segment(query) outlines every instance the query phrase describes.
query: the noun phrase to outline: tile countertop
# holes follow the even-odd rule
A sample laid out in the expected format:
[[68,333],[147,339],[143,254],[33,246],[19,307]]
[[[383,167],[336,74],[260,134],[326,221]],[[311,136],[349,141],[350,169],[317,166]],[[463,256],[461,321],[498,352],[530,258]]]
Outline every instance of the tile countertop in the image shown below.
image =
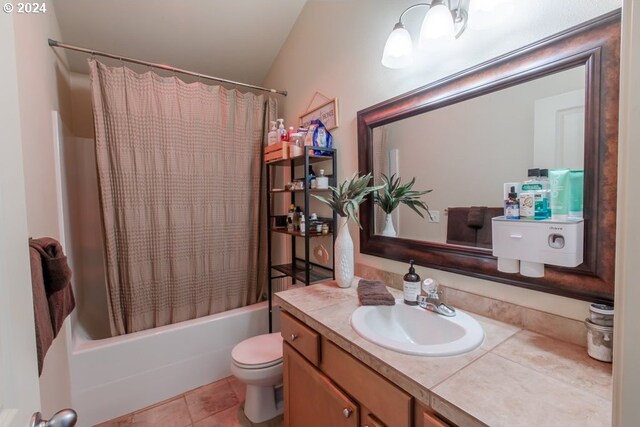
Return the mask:
[[[562,426],[599,427],[611,425],[612,403],[612,385],[611,364],[596,361],[588,356],[585,348],[548,337],[476,314],[471,314],[484,328],[485,340],[479,348],[463,355],[446,357],[430,357],[406,355],[383,348],[360,337],[350,326],[350,316],[359,305],[355,285],[346,289],[338,288],[334,281],[276,293],[275,300],[282,308],[424,403],[460,426]],[[397,299],[402,297],[401,291],[391,288],[387,288]]]

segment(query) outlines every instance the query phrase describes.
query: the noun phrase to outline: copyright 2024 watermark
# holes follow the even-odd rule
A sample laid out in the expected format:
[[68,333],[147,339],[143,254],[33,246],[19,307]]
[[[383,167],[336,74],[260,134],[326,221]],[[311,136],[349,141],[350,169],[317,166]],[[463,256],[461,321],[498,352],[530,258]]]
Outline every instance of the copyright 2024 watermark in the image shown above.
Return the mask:
[[5,2],[2,7],[3,11],[7,14],[15,13],[18,14],[42,14],[46,13],[47,9],[46,3],[42,2],[42,3],[35,2],[29,3],[20,3]]

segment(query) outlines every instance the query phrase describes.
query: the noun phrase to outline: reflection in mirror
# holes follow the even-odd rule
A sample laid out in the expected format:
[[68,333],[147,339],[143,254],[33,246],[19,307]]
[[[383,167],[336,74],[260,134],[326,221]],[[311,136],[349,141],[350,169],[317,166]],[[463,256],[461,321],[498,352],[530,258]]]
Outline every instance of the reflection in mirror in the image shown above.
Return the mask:
[[[503,214],[503,184],[507,182],[521,182],[527,179],[527,171],[531,168],[557,168],[584,169],[585,67],[580,66],[384,125],[373,129],[373,168],[375,185],[381,184],[381,176],[396,174],[405,182],[416,179],[414,190],[434,190],[421,198],[429,206],[431,217],[422,218],[406,206],[400,205],[391,215],[397,237],[432,242],[456,244],[491,249],[491,217]],[[382,235],[385,228],[385,213],[376,205],[375,210],[375,232]]]

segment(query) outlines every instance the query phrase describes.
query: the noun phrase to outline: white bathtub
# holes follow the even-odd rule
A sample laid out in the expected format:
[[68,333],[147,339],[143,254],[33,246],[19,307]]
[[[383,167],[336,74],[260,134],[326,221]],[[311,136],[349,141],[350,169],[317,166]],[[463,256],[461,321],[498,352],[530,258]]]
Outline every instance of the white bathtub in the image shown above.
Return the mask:
[[268,319],[267,306],[265,302],[177,324],[117,337],[91,340],[79,323],[74,324],[70,363],[73,404],[79,415],[80,426],[90,426],[134,411],[230,375],[231,349],[243,339],[268,332]]

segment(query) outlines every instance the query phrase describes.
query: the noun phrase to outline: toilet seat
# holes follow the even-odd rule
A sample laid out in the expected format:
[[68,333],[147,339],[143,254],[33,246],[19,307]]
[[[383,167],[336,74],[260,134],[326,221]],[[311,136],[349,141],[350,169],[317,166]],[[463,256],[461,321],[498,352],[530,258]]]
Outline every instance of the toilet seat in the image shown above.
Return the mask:
[[281,363],[283,358],[282,347],[282,338],[280,333],[273,333],[269,334],[265,334],[253,337],[243,341],[234,347],[231,354],[233,362],[237,367],[245,369],[262,369],[274,366]]

